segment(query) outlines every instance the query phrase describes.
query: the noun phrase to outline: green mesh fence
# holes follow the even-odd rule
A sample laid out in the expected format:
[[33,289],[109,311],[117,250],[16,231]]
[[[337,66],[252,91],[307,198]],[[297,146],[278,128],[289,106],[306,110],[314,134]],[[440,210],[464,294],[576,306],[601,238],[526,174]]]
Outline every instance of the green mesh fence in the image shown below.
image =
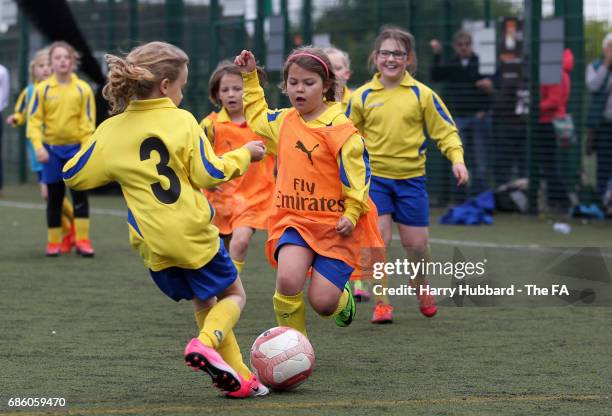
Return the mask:
[[[200,119],[214,109],[206,97],[209,73],[221,59],[232,58],[244,48],[256,50],[261,64],[266,64],[266,49],[270,46],[269,17],[281,14],[287,23],[284,48],[285,54],[298,44],[334,45],[350,54],[352,73],[348,86],[356,88],[372,77],[367,61],[375,37],[382,26],[392,24],[407,28],[416,37],[417,79],[434,89],[447,104],[461,131],[472,180],[468,189],[456,189],[449,165],[430,139],[427,149],[427,177],[432,206],[444,206],[461,202],[487,189],[498,190],[499,186],[518,179],[509,190],[499,192],[502,208],[532,211],[565,211],[578,202],[602,204],[606,184],[612,173],[612,105],[607,118],[607,89],[585,79],[588,65],[602,55],[602,40],[609,31],[612,20],[612,4],[605,0],[403,0],[252,0],[89,1],[69,1],[70,8],[89,46],[103,66],[103,54],[126,52],[135,45],[154,40],[165,40],[181,46],[190,56],[190,78],[183,106]],[[0,62],[9,68],[12,77],[11,106],[22,86],[24,61],[20,56],[31,57],[35,49],[46,42],[24,18],[0,35]],[[463,64],[456,56],[454,35],[460,28],[471,34],[473,48],[480,58],[477,77],[491,79],[492,90],[474,88],[474,81],[457,79]],[[573,54],[573,70],[567,74],[571,83],[566,111],[573,117],[573,128],[559,134],[546,114],[555,113],[556,86],[560,88],[563,48],[569,48]],[[16,131],[5,125],[3,149],[5,177],[9,183],[19,181],[26,162]],[[276,86],[280,78],[278,71],[269,71],[270,83],[267,88],[271,106],[288,104]],[[436,56],[430,43],[435,39],[441,45]]]

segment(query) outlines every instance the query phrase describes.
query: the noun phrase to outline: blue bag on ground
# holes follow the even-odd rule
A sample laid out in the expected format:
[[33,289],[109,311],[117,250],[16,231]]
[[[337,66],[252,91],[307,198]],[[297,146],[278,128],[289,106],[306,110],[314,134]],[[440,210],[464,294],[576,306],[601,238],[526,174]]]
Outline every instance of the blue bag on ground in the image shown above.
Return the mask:
[[482,224],[489,225],[493,224],[492,214],[495,208],[495,199],[492,191],[486,191],[473,198],[468,200],[462,204],[449,209],[439,220],[439,224],[454,225],[480,225]]

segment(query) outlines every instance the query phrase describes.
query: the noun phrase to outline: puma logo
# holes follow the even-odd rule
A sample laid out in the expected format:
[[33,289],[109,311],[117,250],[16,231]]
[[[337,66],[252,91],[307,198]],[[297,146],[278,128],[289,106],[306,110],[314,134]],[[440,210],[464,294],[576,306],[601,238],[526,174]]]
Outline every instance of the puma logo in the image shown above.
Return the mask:
[[223,339],[223,332],[219,330],[214,330],[213,333],[217,339],[219,344],[221,344]]
[[317,144],[310,150],[307,149],[303,143],[299,140],[298,140],[295,147],[305,153],[313,166],[314,164],[312,158],[312,152],[320,145],[318,144]]

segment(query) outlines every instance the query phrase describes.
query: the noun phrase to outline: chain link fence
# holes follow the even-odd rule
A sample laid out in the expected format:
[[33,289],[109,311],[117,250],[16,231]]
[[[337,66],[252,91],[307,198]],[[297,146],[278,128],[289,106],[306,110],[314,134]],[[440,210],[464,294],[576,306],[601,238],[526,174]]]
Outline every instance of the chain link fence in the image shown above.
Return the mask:
[[[353,0],[103,0],[67,1],[71,11],[89,47],[104,70],[103,54],[127,52],[135,45],[154,40],[165,40],[180,46],[190,55],[190,77],[184,104],[199,120],[214,109],[206,97],[209,74],[220,60],[231,58],[245,48],[254,49],[262,65],[280,45],[283,56],[299,44],[334,45],[350,55],[352,75],[348,85],[354,89],[372,77],[367,61],[375,38],[382,25],[397,25],[408,29],[416,37],[417,79],[433,88],[447,104],[461,132],[472,180],[468,189],[458,189],[454,184],[449,164],[430,140],[427,152],[427,177],[432,206],[443,206],[459,203],[489,189],[496,191],[501,208],[526,212],[566,211],[573,206],[595,204],[601,211],[608,179],[612,177],[612,102],[608,120],[607,93],[611,90],[585,81],[586,68],[602,56],[602,41],[611,28],[612,4],[605,0]],[[27,60],[48,41],[22,14],[0,36],[0,61],[11,71],[11,106],[25,82]],[[4,141],[4,168],[8,183],[24,180],[25,156],[19,144],[18,132],[5,126]],[[270,81],[268,88],[270,105],[288,105],[276,86],[281,76],[270,60],[268,70]],[[467,70],[459,52],[467,39],[480,60],[474,73]],[[567,60],[566,47],[573,54],[573,66]],[[489,86],[475,85],[482,78],[491,81]],[[470,37],[455,37],[460,29]],[[562,106],[572,118],[563,116]]]

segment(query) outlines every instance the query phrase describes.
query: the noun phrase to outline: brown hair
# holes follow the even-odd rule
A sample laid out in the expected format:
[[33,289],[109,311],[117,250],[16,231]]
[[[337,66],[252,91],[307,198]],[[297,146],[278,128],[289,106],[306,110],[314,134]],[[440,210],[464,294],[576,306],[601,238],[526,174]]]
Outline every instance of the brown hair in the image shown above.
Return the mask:
[[407,68],[409,73],[413,76],[416,72],[417,66],[417,59],[415,51],[415,45],[416,45],[414,36],[409,32],[399,27],[391,26],[383,27],[374,44],[374,48],[369,57],[369,64],[371,72],[375,72],[376,68],[375,62],[377,54],[384,40],[389,39],[395,40],[404,47],[410,60]]
[[50,63],[50,53],[48,48],[44,48],[36,52],[34,56],[30,62],[28,67],[29,71],[30,79],[32,83],[36,83],[38,80],[35,79],[34,67],[42,58],[46,59],[48,64]]
[[[227,74],[236,75],[241,78],[241,72],[238,66],[229,60],[225,60],[220,62],[214,71],[209,81],[208,91],[209,99],[212,103],[220,107],[222,105],[218,97],[219,90],[222,77]],[[257,66],[256,68],[259,80],[261,86],[264,87],[267,82],[267,76],[263,68]]]
[[125,110],[131,99],[138,98],[144,98],[150,95],[158,82],[164,79],[177,80],[184,65],[188,64],[189,59],[185,52],[176,46],[164,42],[156,41],[136,47],[124,58],[109,54],[105,54],[105,59],[109,67],[108,80],[103,89],[103,97],[109,101],[111,108],[111,114],[116,114]]
[[[293,50],[285,62],[283,69],[283,77],[280,86],[284,94],[287,90],[287,83],[288,73],[291,65],[295,64],[308,71],[313,72],[320,76],[323,82],[324,88],[328,88],[324,96],[327,101],[335,101],[335,93],[337,86],[336,78],[328,56],[322,49],[309,46],[304,46]],[[299,54],[307,54],[316,56],[316,58],[309,56]]]
[[48,48],[49,58],[50,62],[53,52],[56,48],[61,47],[67,50],[71,58],[73,65],[73,70],[76,70],[80,64],[80,59],[81,57],[79,53],[75,50],[73,46],[68,43],[64,41],[54,41]]

